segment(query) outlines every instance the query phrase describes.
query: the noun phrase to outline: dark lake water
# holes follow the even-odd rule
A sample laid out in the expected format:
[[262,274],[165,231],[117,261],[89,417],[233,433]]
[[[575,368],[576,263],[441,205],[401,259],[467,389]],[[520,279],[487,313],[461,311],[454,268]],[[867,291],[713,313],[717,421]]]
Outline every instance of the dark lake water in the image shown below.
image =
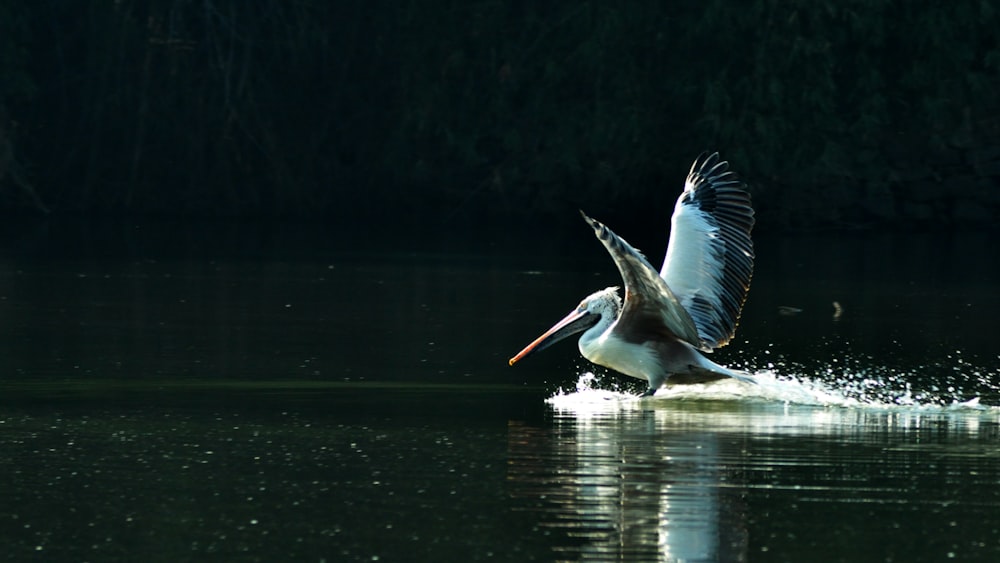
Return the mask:
[[[380,242],[330,228],[130,226],[101,229],[7,232],[0,254],[0,542],[13,560],[267,560],[360,561],[430,560],[899,561],[1000,561],[1000,351],[995,342],[1000,266],[994,237],[985,235],[812,236],[760,237],[755,278],[737,338],[712,359],[754,372],[762,383],[751,389],[733,382],[665,389],[652,399],[637,400],[642,385],[586,363],[568,341],[508,368],[506,360],[592,291],[620,283],[611,261],[582,224],[578,233],[541,233],[517,240],[506,232]],[[629,240],[658,263],[666,241]]]

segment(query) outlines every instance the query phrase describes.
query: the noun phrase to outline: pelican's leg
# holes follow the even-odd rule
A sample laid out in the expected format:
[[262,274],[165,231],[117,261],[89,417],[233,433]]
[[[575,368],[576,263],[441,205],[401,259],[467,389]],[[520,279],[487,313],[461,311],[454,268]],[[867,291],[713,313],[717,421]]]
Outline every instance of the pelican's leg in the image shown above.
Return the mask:
[[664,373],[655,375],[648,378],[649,384],[648,389],[640,397],[652,397],[655,393],[666,380],[668,375]]

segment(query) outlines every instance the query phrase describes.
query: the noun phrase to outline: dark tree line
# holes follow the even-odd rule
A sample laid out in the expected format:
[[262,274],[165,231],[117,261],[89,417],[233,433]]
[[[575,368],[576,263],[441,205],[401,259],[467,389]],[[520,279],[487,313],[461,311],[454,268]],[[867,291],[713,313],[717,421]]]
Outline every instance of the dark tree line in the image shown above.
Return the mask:
[[453,1],[395,2],[287,0],[95,0],[73,2],[0,0],[0,205],[9,212],[122,213],[216,216],[426,217],[431,222],[574,215],[574,207],[640,219],[667,214],[689,163],[704,147],[718,149],[751,181],[761,221],[776,228],[991,225],[1000,209],[1000,9],[989,2],[938,3],[883,0],[860,2],[755,0],[738,5],[722,0],[695,3],[633,2],[616,7],[604,2]]

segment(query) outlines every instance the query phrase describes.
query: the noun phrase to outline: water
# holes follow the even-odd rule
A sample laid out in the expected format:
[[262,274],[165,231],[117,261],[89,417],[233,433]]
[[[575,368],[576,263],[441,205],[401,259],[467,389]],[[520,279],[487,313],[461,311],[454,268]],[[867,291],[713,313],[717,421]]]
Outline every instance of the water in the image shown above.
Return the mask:
[[[753,287],[736,341],[712,359],[756,373],[760,386],[731,382],[663,389],[654,400],[636,400],[642,385],[585,363],[567,342],[509,368],[505,360],[591,292],[620,281],[598,244],[543,237],[520,241],[487,235],[435,243],[412,240],[362,247],[326,231],[165,228],[153,226],[85,236],[45,233],[9,240],[0,258],[0,536],[11,559],[78,560],[136,559],[358,560],[995,561],[1000,553],[1000,367],[991,327],[1000,310],[997,267],[989,236],[762,239]],[[657,260],[658,241],[631,241]]]
[[520,442],[519,456],[528,459],[515,477],[538,501],[545,524],[567,532],[559,547],[571,558],[707,561],[776,560],[862,561],[987,560],[995,558],[1000,540],[995,514],[1000,495],[996,490],[998,422],[997,413],[832,408],[740,401],[621,403],[615,409],[596,409],[584,402],[555,404],[554,430]]

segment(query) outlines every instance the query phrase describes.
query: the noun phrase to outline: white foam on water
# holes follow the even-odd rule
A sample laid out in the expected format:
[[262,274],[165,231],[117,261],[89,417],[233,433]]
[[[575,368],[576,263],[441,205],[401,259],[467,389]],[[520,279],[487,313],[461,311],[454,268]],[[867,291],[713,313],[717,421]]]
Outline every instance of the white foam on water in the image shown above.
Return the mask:
[[[651,400],[707,400],[762,401],[811,406],[880,409],[898,409],[942,412],[959,410],[972,411],[996,410],[1000,414],[1000,406],[983,404],[981,394],[986,393],[994,403],[1000,395],[1000,372],[976,367],[950,357],[946,363],[924,366],[914,371],[876,365],[868,359],[856,360],[842,358],[813,376],[800,366],[771,364],[765,369],[748,369],[756,381],[756,385],[725,379],[702,384],[668,385],[660,389]],[[560,389],[546,401],[555,408],[570,408],[574,410],[605,409],[611,404],[639,401],[638,394],[621,390],[616,383],[621,376],[613,375],[601,378],[590,372],[583,372],[572,390]],[[932,378],[940,383],[919,388],[911,382]]]

